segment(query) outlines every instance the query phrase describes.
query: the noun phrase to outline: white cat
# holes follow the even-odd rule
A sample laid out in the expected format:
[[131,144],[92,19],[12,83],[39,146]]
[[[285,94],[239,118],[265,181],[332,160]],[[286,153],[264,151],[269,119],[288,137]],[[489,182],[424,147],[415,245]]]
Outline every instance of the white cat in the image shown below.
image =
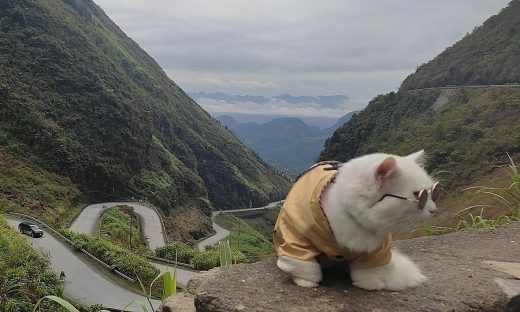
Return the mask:
[[437,209],[434,200],[439,196],[439,187],[422,167],[425,155],[423,150],[404,157],[380,153],[367,155],[349,161],[343,164],[336,170],[325,164],[315,166],[299,178],[288,195],[275,226],[274,242],[279,258],[277,264],[280,269],[291,274],[295,284],[306,287],[316,287],[322,278],[321,267],[315,258],[323,253],[331,259],[340,258],[349,262],[353,285],[370,290],[382,289],[399,290],[420,285],[426,278],[411,260],[394,250],[390,250],[390,233],[409,227],[412,223],[429,218]]

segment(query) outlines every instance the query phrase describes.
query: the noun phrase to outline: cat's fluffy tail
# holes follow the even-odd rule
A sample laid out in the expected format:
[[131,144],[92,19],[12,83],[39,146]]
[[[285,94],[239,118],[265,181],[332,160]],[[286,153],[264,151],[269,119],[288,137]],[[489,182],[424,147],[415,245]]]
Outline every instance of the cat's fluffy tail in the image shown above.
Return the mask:
[[369,290],[378,290],[382,289],[393,290],[402,290],[406,288],[418,286],[427,279],[420,271],[418,267],[408,258],[395,250],[392,250],[392,257],[391,262],[386,265],[370,269],[356,270],[352,270],[351,275],[354,285],[361,288]]

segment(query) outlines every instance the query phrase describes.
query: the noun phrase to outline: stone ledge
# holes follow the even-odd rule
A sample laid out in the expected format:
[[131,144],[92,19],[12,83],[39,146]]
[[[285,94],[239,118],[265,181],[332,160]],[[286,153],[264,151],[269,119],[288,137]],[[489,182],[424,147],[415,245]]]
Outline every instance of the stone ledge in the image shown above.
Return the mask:
[[232,312],[237,311],[424,311],[520,311],[519,280],[515,278],[520,260],[520,223],[515,223],[492,230],[475,230],[434,237],[425,237],[395,242],[394,246],[417,262],[429,280],[419,287],[398,292],[382,291],[368,291],[352,286],[346,271],[338,269],[326,271],[321,286],[315,289],[301,288],[293,284],[289,276],[277,269],[274,256],[265,261],[214,269],[200,275],[188,284],[186,291],[166,302],[164,311]]

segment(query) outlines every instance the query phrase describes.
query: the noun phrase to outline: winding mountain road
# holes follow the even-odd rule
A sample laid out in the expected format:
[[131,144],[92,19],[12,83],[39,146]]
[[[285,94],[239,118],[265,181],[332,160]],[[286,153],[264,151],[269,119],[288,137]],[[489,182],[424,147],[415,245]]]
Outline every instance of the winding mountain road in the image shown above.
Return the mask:
[[[143,223],[143,230],[148,240],[150,249],[153,250],[157,247],[164,246],[166,243],[161,223],[161,219],[156,210],[142,203],[136,202],[111,202],[107,203],[93,204],[85,207],[72,224],[70,230],[96,236],[97,223],[104,211],[111,207],[118,205],[124,205],[133,207],[135,213],[139,215]],[[197,272],[184,269],[177,267],[177,283],[179,287],[184,288],[187,284],[189,280],[195,276]],[[172,270],[174,267],[152,261],[149,262],[161,271]]]
[[[90,262],[88,258],[80,255],[62,241],[45,231],[44,237],[38,238],[27,237],[28,241],[36,248],[50,255],[50,267],[57,272],[65,271],[67,276],[65,284],[64,295],[72,301],[87,305],[100,304],[107,308],[121,309],[129,303],[135,300],[146,303],[146,298],[122,287],[116,283],[108,276],[100,272],[98,265]],[[116,205],[125,205],[133,207],[136,214],[140,216],[143,222],[143,228],[151,249],[165,245],[166,241],[164,235],[160,217],[155,209],[138,202],[109,202],[90,205],[84,208],[69,228],[74,231],[95,236],[98,221],[105,210]],[[231,233],[214,222],[212,224],[216,234],[198,243],[198,248],[202,249],[206,246],[215,244]],[[177,283],[181,287],[185,287],[188,281],[198,273],[177,267]],[[264,207],[232,210],[213,212],[212,218],[221,213],[230,213],[274,208],[278,202],[274,202]],[[23,221],[28,221],[19,217],[5,216],[6,220],[13,228],[17,228],[18,224]],[[150,261],[155,267],[162,271],[171,270],[173,267]],[[152,300],[153,307],[158,307],[161,302],[157,300]]]
[[216,216],[222,213],[231,213],[263,210],[275,208],[278,204],[283,201],[276,201],[278,202],[273,202],[265,206],[261,207],[230,210],[225,210],[217,211],[212,213],[212,226],[215,232],[215,234],[197,243],[198,250],[203,250],[206,246],[210,246],[214,245],[223,239],[230,235],[230,231],[216,224],[214,220]]
[[110,202],[106,203],[93,204],[85,207],[71,225],[70,230],[81,233],[97,236],[95,232],[97,228],[97,223],[104,211],[111,207],[119,205],[124,205],[132,207],[137,215],[138,214],[143,222],[143,228],[145,236],[147,237],[150,249],[153,250],[158,247],[166,245],[166,242],[162,228],[160,217],[154,209],[138,202]]
[[212,227],[215,232],[215,234],[197,243],[197,247],[199,250],[203,250],[206,246],[210,246],[214,245],[223,239],[230,235],[230,231],[222,227],[214,222],[214,218],[221,212],[212,212]]
[[[65,271],[66,275],[64,294],[67,298],[75,302],[87,305],[101,304],[105,307],[110,308],[121,309],[129,303],[136,300],[146,303],[146,298],[122,287],[116,283],[109,277],[101,273],[98,266],[89,262],[86,257],[81,256],[51,234],[46,230],[42,238],[33,238],[27,236],[27,240],[37,249],[39,249],[50,255],[50,265],[53,270],[57,272]],[[10,216],[4,216],[12,227],[16,228],[23,219]],[[152,300],[154,307],[158,307],[161,302],[157,300]]]

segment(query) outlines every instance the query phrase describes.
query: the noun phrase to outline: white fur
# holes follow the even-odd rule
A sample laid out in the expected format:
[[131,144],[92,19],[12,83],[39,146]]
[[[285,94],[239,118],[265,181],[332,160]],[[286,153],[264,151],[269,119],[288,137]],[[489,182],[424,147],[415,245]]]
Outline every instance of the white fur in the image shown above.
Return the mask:
[[[386,197],[383,201],[377,202],[385,194],[393,194],[415,199],[413,192],[425,188],[430,189],[434,183],[432,179],[416,161],[422,161],[423,156],[418,152],[405,157],[386,154],[372,154],[360,157],[343,164],[334,183],[329,186],[322,199],[322,206],[338,242],[351,249],[358,251],[369,251],[374,250],[388,233],[397,231],[414,223],[429,218],[436,209],[435,203],[429,198],[425,209],[419,210],[416,203],[396,198]],[[382,178],[377,177],[376,172],[379,165],[388,157],[393,157],[396,161],[396,167],[390,176]]]
[[427,279],[412,261],[400,253],[395,250],[392,250],[392,258],[391,262],[383,266],[370,269],[356,270],[351,270],[351,277],[355,286],[369,290],[377,290],[384,289],[397,291],[410,287],[414,287],[419,285]]
[[[435,183],[423,168],[425,156],[423,150],[404,157],[380,153],[367,155],[351,160],[341,166],[334,183],[329,186],[322,197],[322,207],[328,219],[337,242],[351,250],[361,252],[371,252],[378,247],[389,233],[400,230],[430,217],[438,209],[429,196],[425,209],[419,210],[415,202],[389,197],[379,201],[384,194],[392,194],[414,199],[414,192],[424,189],[430,189]],[[393,250],[390,264],[378,268],[363,270],[354,270],[351,275],[355,285],[365,289],[381,289],[398,290],[419,285],[426,279],[412,261]],[[302,261],[286,257],[280,257],[277,267],[293,275],[295,283],[302,286],[312,287],[321,281],[321,270],[318,263]],[[391,165],[379,170],[382,163],[390,157],[395,159],[385,163]]]
[[277,262],[277,266],[283,271],[288,273],[292,275],[295,283],[300,286],[305,287],[317,287],[319,282],[322,280],[322,274],[320,265],[314,261],[305,261],[289,257],[284,256],[280,256]]

